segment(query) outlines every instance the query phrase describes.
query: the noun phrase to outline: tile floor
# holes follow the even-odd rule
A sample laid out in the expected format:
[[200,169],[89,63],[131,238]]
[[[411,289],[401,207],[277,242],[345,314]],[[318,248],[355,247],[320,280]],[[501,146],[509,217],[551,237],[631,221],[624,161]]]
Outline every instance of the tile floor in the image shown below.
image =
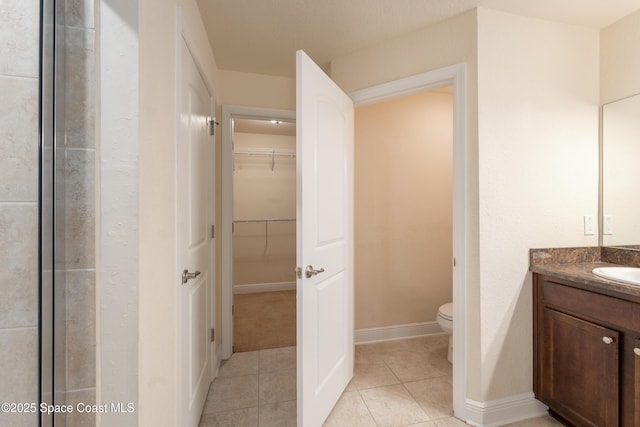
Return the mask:
[[[456,427],[467,425],[452,416],[452,366],[446,361],[447,337],[442,335],[386,342],[357,345],[355,349],[354,377],[323,426],[347,427],[370,426]],[[296,425],[296,347],[287,347],[232,354],[231,358],[222,365],[217,379],[212,383],[199,427],[227,426],[283,427]],[[561,425],[549,416],[509,425],[513,427],[547,427]]]

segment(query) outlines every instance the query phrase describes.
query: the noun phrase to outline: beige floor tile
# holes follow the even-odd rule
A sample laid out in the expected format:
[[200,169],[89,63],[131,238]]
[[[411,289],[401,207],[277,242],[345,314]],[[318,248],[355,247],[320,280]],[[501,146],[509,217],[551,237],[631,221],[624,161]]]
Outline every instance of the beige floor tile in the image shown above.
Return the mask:
[[434,423],[437,427],[464,427],[468,425],[464,422],[454,417],[447,417],[449,418],[444,418],[435,420]]
[[296,391],[296,369],[290,369],[281,371],[262,373],[259,376],[259,399],[260,405],[290,401],[295,400],[297,396]]
[[229,411],[207,414],[203,415],[200,421],[199,427],[258,427],[258,407],[253,407],[251,408],[247,408]]
[[426,422],[418,423],[416,424],[412,424],[405,427],[437,427],[434,421],[428,421]]
[[436,347],[425,350],[429,363],[433,366],[447,375],[452,375],[453,371],[453,367],[451,363],[447,360],[448,344],[441,347]]
[[544,416],[510,424],[504,427],[552,427],[561,426],[564,425],[550,416]]
[[399,384],[400,382],[389,367],[384,363],[356,362],[354,368],[354,376],[351,383],[352,388],[357,390],[362,389],[372,388],[390,385]]
[[245,375],[258,374],[259,360],[259,351],[251,351],[249,352],[233,353],[229,359],[222,364],[218,375],[220,377],[228,377]]
[[259,368],[261,373],[291,369],[295,369],[297,360],[296,347],[273,348],[273,349],[260,350],[259,363]]
[[362,390],[359,392],[378,426],[400,426],[413,424],[421,422],[428,421],[427,415],[409,393],[403,385],[393,385],[391,386]]
[[291,401],[267,404],[259,406],[259,427],[296,427],[297,419],[297,404],[295,400]]
[[405,386],[413,397],[432,420],[438,418],[453,417],[452,398],[452,377],[448,376],[439,377],[415,382],[404,383]]
[[356,391],[345,392],[338,401],[336,405],[323,425],[325,427],[376,427],[376,423],[364,402],[360,394]]
[[258,406],[258,375],[247,375],[243,376],[223,378],[219,377],[212,383],[203,412],[205,414],[227,411]]
[[403,351],[391,353],[383,359],[402,383],[444,376],[448,374],[439,369],[431,363],[429,353],[425,352]]

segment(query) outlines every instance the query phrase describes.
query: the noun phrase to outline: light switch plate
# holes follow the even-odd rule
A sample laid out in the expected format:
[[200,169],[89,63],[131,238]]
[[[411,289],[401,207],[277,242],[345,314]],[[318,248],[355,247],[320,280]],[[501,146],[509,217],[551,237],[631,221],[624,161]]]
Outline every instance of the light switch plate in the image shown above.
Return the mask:
[[611,215],[604,215],[603,218],[603,234],[606,235],[613,235],[613,216]]
[[595,233],[595,220],[593,215],[584,215],[583,221],[584,223],[584,234],[585,236],[594,235]]

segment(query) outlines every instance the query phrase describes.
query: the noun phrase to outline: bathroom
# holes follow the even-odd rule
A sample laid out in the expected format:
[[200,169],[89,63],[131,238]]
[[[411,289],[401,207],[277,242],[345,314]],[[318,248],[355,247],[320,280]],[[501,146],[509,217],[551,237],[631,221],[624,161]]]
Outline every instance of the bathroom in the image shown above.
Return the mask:
[[[600,52],[627,59],[634,31],[621,24],[616,28],[626,35],[620,38],[616,32],[523,17],[481,8],[371,50],[368,64],[359,56],[341,58],[332,64],[332,73],[347,91],[463,61],[469,63],[468,178],[467,187],[470,210],[467,251],[469,256],[467,305],[468,363],[468,399],[477,402],[493,402],[530,391],[530,371],[521,367],[530,365],[530,302],[525,252],[531,247],[597,244],[597,236],[583,236],[581,219],[586,213],[597,215],[597,115],[599,105],[640,91],[634,78],[616,70]],[[157,73],[158,69],[172,70],[173,58],[157,44],[176,23],[175,2],[140,3],[140,73],[146,76],[139,84],[141,92],[140,153],[142,176],[140,187],[141,251],[134,270],[142,273],[128,284],[139,293],[141,301],[158,301],[157,309],[137,305],[133,318],[140,312],[140,326],[123,328],[121,340],[133,331],[140,334],[140,346],[124,345],[122,366],[131,367],[126,360],[154,361],[133,366],[133,377],[140,379],[141,408],[155,408],[159,410],[141,409],[140,419],[151,424],[173,417],[176,410],[170,385],[175,372],[173,356],[157,350],[174,346],[171,294],[168,286],[157,286],[173,277],[172,247],[163,238],[173,223],[171,217],[157,214],[172,210],[172,197],[157,193],[156,188],[171,188],[171,181],[162,175],[172,168],[171,148],[173,79],[172,71]],[[247,76],[223,70],[219,74],[226,83],[217,85],[221,102],[291,109],[293,96],[289,79]],[[434,40],[450,40],[451,52],[444,54]],[[189,21],[198,14],[197,8],[185,2]],[[615,50],[610,43],[627,42],[623,53]],[[161,108],[159,100],[168,100],[168,108]],[[18,202],[34,203],[33,197]],[[513,37],[499,37],[499,32]]]

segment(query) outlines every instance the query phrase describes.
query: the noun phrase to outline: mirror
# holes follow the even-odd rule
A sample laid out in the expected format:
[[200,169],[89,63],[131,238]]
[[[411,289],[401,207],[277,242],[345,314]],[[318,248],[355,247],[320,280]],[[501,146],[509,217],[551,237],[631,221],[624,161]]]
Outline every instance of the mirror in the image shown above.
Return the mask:
[[601,241],[603,246],[614,246],[640,250],[640,94],[620,100],[602,106],[601,185]]

